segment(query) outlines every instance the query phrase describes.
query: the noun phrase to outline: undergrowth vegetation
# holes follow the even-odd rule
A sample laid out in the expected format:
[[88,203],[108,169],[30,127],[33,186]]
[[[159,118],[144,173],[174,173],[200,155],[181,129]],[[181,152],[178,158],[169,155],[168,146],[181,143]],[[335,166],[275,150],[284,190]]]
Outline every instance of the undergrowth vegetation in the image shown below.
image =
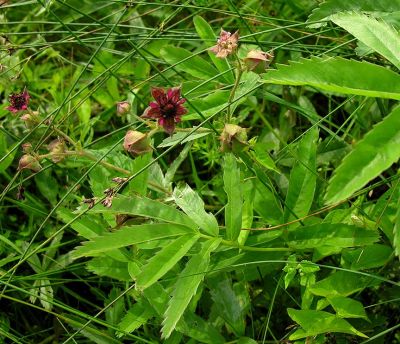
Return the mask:
[[181,1],[1,0],[0,11],[0,179],[1,183],[0,244],[0,338],[3,343],[312,343],[400,343],[399,273],[400,233],[400,180],[398,160],[400,156],[400,16],[400,2],[391,0],[324,0],[275,1],[191,0]]

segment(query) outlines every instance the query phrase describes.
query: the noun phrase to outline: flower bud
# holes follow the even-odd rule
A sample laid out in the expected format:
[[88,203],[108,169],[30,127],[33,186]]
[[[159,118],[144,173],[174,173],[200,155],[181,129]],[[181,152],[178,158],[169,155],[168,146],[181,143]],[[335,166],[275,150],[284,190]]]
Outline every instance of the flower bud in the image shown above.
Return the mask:
[[24,122],[26,127],[29,129],[33,128],[35,125],[39,123],[38,118],[38,113],[36,110],[35,112],[31,112],[27,113],[20,117]]
[[48,144],[48,149],[51,154],[51,158],[54,163],[57,163],[63,160],[64,158],[64,153],[66,149],[66,147],[64,141],[59,139],[54,139],[56,140],[51,141],[49,145]]
[[272,61],[274,56],[272,52],[269,53],[258,50],[250,50],[244,60],[244,62],[248,70],[260,74],[260,73],[264,73],[269,66]]
[[245,129],[237,125],[231,124],[226,124],[220,137],[221,145],[221,152],[228,152],[232,151],[235,152],[239,152],[243,150],[247,144],[247,134]]
[[125,150],[126,151],[130,153],[134,156],[144,154],[151,151],[152,149],[150,145],[150,140],[147,135],[138,131],[130,130],[126,133],[126,135],[124,141],[123,146]]
[[22,144],[21,147],[23,152],[26,153],[26,154],[31,152],[32,150],[32,144],[27,142],[27,143]]
[[122,116],[130,112],[131,107],[130,103],[127,101],[117,102],[117,114],[118,116]]
[[28,154],[24,154],[19,161],[18,170],[29,169],[35,172],[36,172],[40,171],[42,167],[41,166],[39,162],[34,156]]

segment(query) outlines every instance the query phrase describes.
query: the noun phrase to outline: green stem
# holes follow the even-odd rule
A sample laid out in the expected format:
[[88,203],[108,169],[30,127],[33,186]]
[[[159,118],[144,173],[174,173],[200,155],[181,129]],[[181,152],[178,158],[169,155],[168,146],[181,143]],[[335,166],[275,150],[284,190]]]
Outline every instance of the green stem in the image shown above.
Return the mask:
[[236,58],[238,64],[235,82],[230,94],[228,101],[227,115],[226,122],[226,123],[230,123],[232,118],[231,108],[231,104],[233,100],[238,87],[240,82],[241,77],[243,73],[241,62],[237,54],[235,54],[235,58]]

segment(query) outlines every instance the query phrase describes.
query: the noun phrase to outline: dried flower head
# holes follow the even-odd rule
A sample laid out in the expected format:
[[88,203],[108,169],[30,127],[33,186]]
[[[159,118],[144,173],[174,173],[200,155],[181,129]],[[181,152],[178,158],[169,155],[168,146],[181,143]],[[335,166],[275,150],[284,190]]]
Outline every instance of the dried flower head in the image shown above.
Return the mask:
[[224,152],[231,152],[229,151],[238,152],[242,151],[246,147],[247,143],[247,134],[245,129],[237,125],[231,124],[226,124],[224,128],[220,137],[221,145],[221,151]]
[[14,93],[9,96],[9,100],[10,104],[6,109],[10,111],[15,114],[16,113],[20,111],[27,110],[29,102],[30,96],[27,90],[25,88],[24,91],[20,93]]
[[66,148],[65,142],[61,139],[56,139],[52,141],[51,141],[49,145],[48,144],[48,149],[51,154],[51,158],[54,163],[58,163],[64,159],[64,155]]
[[239,35],[238,31],[237,31],[233,34],[222,29],[219,37],[217,41],[217,44],[209,49],[212,52],[219,58],[225,58],[233,53],[236,49],[238,45]]
[[253,71],[257,73],[263,73],[268,68],[274,57],[273,53],[271,52],[265,52],[258,50],[250,50],[244,60],[245,64],[248,70]]
[[171,135],[175,129],[175,123],[180,122],[181,116],[187,113],[187,109],[182,105],[187,99],[181,98],[181,87],[175,87],[171,88],[166,91],[162,88],[156,88],[152,88],[151,93],[156,102],[151,102],[144,112],[142,117],[147,118],[152,118],[158,120],[158,124],[162,126],[167,133]]
[[118,116],[122,116],[130,112],[131,107],[130,103],[127,101],[122,101],[117,103],[117,114]]
[[83,203],[88,204],[88,208],[91,209],[94,207],[96,200],[95,198],[88,198],[90,199],[85,199],[84,198]]
[[41,169],[42,168],[38,160],[33,156],[29,154],[24,154],[19,161],[18,170],[29,169],[35,172],[39,172]]
[[141,155],[151,151],[152,149],[150,145],[150,140],[147,135],[138,131],[130,130],[126,133],[124,140],[123,146],[125,150],[135,156]]

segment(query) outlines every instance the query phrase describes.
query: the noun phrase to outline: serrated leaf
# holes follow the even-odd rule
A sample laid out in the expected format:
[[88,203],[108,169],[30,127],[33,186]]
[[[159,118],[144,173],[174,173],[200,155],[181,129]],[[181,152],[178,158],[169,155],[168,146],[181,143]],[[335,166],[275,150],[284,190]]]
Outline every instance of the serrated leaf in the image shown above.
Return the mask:
[[218,313],[231,328],[237,337],[244,335],[245,329],[243,306],[239,301],[239,299],[232,286],[232,281],[227,275],[223,276],[219,276],[208,280],[208,284],[210,288],[210,293],[214,304],[213,306]]
[[121,321],[118,326],[122,332],[118,332],[116,336],[121,337],[126,333],[131,333],[143,325],[146,324],[149,319],[154,316],[154,312],[151,307],[146,306],[139,302],[137,302],[130,308]]
[[316,184],[317,173],[316,172],[316,155],[318,135],[318,129],[315,127],[308,132],[301,140],[299,143],[296,156],[296,162],[291,172],[290,177],[288,190],[285,201],[284,217],[284,222],[288,222],[294,219],[303,217],[307,215],[311,207],[313,201]]
[[175,188],[173,195],[175,202],[204,232],[212,236],[218,236],[219,231],[217,219],[211,213],[207,213],[204,208],[204,203],[198,194],[194,191],[186,184],[184,188],[180,187]]
[[[400,11],[400,4],[398,1],[388,0],[350,0],[352,1],[344,0],[326,0],[317,7],[317,8],[313,10],[307,21],[307,23],[315,21],[329,20],[330,16],[340,12],[352,11],[361,12],[385,12],[390,13]],[[326,21],[325,23],[318,23],[310,24],[309,27],[320,27],[326,25]]]
[[213,239],[205,242],[204,243],[200,252],[193,256],[186,265],[180,274],[173,290],[171,299],[169,301],[168,307],[164,315],[162,334],[162,338],[168,338],[171,334],[189,304],[190,301],[195,294],[207,271],[210,259],[210,253],[218,247],[222,239]]
[[302,59],[298,62],[292,62],[288,65],[278,65],[278,70],[270,70],[264,76],[264,81],[267,83],[289,85],[309,85],[326,91],[347,94],[352,94],[372,97],[387,98],[400,100],[400,75],[384,67],[369,63],[364,61],[360,62],[353,60],[349,60],[338,57],[313,57],[310,59]]
[[142,267],[142,272],[137,276],[136,283],[136,289],[143,290],[149,287],[168,272],[189,250],[199,238],[197,235],[184,235],[164,247],[154,256],[149,260],[147,264]]
[[115,232],[93,238],[91,241],[85,242],[73,252],[74,259],[86,256],[97,256],[114,249],[128,246],[155,240],[171,238],[195,232],[188,227],[176,224],[162,223],[164,224],[147,224],[125,227]]
[[321,223],[321,224],[299,227],[288,231],[286,240],[289,247],[300,249],[318,248],[322,246],[345,247],[363,246],[371,244],[379,240],[379,235],[377,231],[371,230],[367,230],[363,228],[340,223],[331,224],[327,223]]
[[346,318],[363,318],[368,320],[365,310],[361,302],[354,300],[350,298],[339,296],[333,296],[327,298],[329,302],[332,306],[339,317]]
[[[161,55],[169,64],[174,65],[177,70],[187,73],[195,77],[202,79],[211,79],[215,77],[219,73],[209,62],[198,56],[186,49],[174,46],[167,45],[162,48],[160,52]],[[223,76],[217,78],[223,80]]]
[[[210,47],[216,44],[217,39],[215,35],[213,30],[206,20],[199,16],[194,16],[193,20],[196,31],[201,39]],[[234,83],[234,79],[233,75],[231,71],[229,71],[231,67],[226,59],[221,59],[216,57],[212,52],[208,51],[208,55],[220,73],[226,72],[224,77],[228,83],[232,84]]]
[[91,209],[91,213],[112,214],[123,214],[135,216],[141,216],[167,222],[175,223],[195,229],[198,227],[187,215],[173,207],[151,199],[137,195],[126,196],[122,195],[119,195],[113,198],[112,207],[110,208],[106,208],[100,204]]
[[337,317],[333,314],[324,311],[308,310],[296,310],[289,307],[288,312],[291,319],[300,325],[303,328],[298,330],[289,337],[290,340],[295,340],[324,333],[332,332],[345,333],[355,335],[366,338],[368,337],[356,329],[349,323],[345,320]]
[[394,110],[370,131],[366,135],[344,159],[340,166],[336,169],[333,177],[330,181],[327,190],[325,198],[327,204],[332,204],[343,200],[350,196],[389,167],[400,158],[400,106]]
[[228,240],[235,241],[238,237],[241,229],[243,201],[242,188],[240,177],[240,169],[237,164],[235,156],[231,153],[227,153],[225,157],[223,165],[223,173],[224,189],[227,195],[228,201],[225,207],[225,214],[226,236]]
[[337,271],[333,273],[333,274],[309,287],[311,292],[316,295],[325,297],[338,295],[341,296],[348,296],[352,294],[365,288],[379,284],[381,281],[368,276],[362,275],[356,273],[345,271]]
[[360,13],[348,12],[346,13],[339,13],[333,16],[331,19],[334,23],[343,28],[359,40],[394,64],[400,70],[400,35],[393,27],[381,20]]

